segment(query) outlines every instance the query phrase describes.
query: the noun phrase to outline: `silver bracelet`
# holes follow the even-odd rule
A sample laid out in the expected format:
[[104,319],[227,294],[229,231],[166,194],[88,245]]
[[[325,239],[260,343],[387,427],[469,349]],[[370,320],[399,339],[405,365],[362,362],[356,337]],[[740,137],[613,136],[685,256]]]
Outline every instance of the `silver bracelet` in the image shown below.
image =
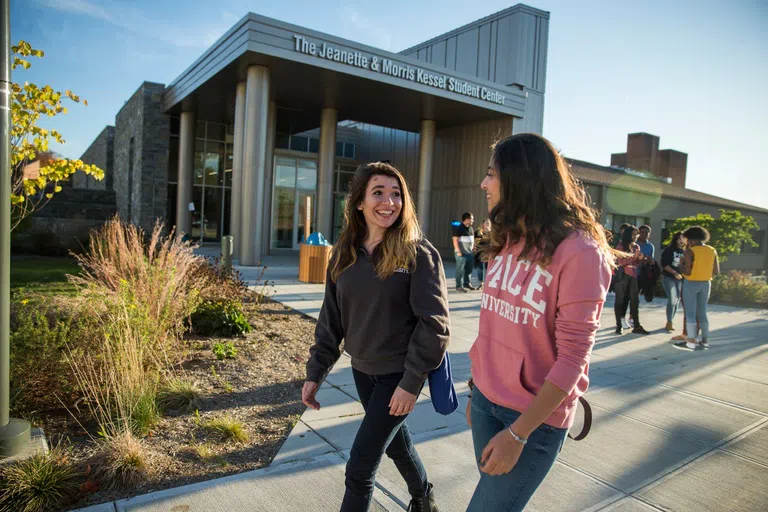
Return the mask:
[[510,425],[507,430],[512,436],[516,441],[523,445],[526,445],[528,440],[520,437],[512,431],[511,426],[512,425]]

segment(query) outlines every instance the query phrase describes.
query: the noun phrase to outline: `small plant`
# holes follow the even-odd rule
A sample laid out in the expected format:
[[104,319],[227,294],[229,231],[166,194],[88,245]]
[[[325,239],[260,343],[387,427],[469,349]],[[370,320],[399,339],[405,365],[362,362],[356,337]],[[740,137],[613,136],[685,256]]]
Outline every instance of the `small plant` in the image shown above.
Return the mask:
[[735,271],[730,271],[714,277],[712,282],[711,295],[711,300],[721,302],[739,305],[753,305],[764,306],[768,305],[768,287],[765,283],[754,280],[751,275],[745,272]]
[[176,377],[172,377],[159,392],[157,398],[157,404],[161,411],[166,412],[174,411],[183,412],[189,412],[196,409],[199,405],[201,393],[197,385],[193,382]]
[[121,488],[126,489],[134,488],[147,478],[148,470],[148,455],[147,450],[142,441],[129,432],[123,432],[103,441],[100,449],[94,458],[94,476],[102,481],[105,487],[109,489]]
[[203,424],[203,428],[210,433],[221,437],[227,440],[232,440],[241,443],[245,443],[249,441],[249,437],[242,423],[236,420],[232,417],[228,415],[214,417]]
[[0,470],[0,512],[43,512],[61,509],[71,502],[79,487],[79,473],[69,461],[65,451],[59,447],[55,447],[47,453],[38,453],[29,458],[8,464]]
[[228,337],[241,336],[253,330],[242,309],[242,302],[233,300],[204,300],[191,316],[192,330],[197,334],[205,336],[219,335]]
[[137,400],[130,413],[130,428],[133,433],[141,437],[148,435],[152,429],[158,423],[160,414],[158,408],[155,393],[151,390],[146,390]]
[[218,360],[229,359],[235,359],[237,355],[238,351],[233,342],[229,342],[225,343],[218,342],[213,345],[213,352]]
[[217,384],[223,388],[228,393],[233,393],[233,388],[229,382],[219,376],[216,370],[215,365],[211,365],[211,369],[212,375]]

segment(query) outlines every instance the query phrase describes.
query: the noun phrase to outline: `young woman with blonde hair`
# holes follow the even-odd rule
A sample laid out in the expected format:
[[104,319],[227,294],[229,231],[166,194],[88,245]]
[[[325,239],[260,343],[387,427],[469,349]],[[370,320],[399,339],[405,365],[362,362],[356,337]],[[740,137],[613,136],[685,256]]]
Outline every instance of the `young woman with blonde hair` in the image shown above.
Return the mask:
[[342,511],[359,512],[368,510],[373,494],[376,472],[384,452],[392,459],[406,482],[412,498],[409,511],[436,511],[435,498],[424,467],[413,445],[405,419],[414,408],[417,398],[430,371],[440,366],[449,340],[449,323],[447,289],[441,258],[435,248],[422,236],[408,188],[401,174],[391,165],[379,162],[360,166],[353,179],[345,210],[345,226],[334,248],[327,277],[325,295],[307,365],[307,379],[302,390],[302,402],[317,410],[320,406],[315,397],[318,387],[340,355],[339,345],[344,339],[344,350],[350,355],[355,383],[365,414],[353,444],[346,470],[346,490],[341,507]]

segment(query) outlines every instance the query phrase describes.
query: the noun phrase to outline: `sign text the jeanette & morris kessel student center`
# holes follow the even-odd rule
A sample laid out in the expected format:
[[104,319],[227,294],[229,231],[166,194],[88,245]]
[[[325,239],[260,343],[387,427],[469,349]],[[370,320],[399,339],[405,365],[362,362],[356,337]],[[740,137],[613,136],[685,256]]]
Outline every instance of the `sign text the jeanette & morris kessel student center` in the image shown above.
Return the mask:
[[293,34],[295,51],[328,60],[385,74],[437,88],[479,99],[504,106],[505,96],[498,92],[479,85],[473,85],[465,81],[451,77],[426,71],[417,67],[399,64],[388,59],[375,56],[369,56],[357,51],[342,50],[324,42],[318,44],[308,41],[305,37]]

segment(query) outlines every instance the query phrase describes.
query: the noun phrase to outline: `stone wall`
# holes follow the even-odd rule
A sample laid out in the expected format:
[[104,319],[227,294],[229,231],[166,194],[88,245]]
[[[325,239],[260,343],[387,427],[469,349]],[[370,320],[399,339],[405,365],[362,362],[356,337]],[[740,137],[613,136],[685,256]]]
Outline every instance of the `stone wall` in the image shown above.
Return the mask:
[[19,253],[30,253],[42,255],[62,255],[72,251],[78,252],[88,242],[90,231],[103,225],[105,221],[114,216],[117,210],[114,191],[65,188],[45,206],[26,219],[12,232],[12,251]]
[[167,195],[169,136],[170,130],[169,117],[162,112],[162,100],[165,87],[161,84],[145,82],[117,114],[115,130],[114,155],[114,188],[117,199],[117,209],[121,218],[130,221],[146,231],[151,231],[157,218],[164,219],[167,211]]
[[105,173],[104,179],[98,181],[92,177],[80,172],[76,173],[72,178],[72,187],[79,189],[106,190],[113,190],[113,184],[114,144],[115,126],[106,126],[80,158],[84,163],[99,166]]

